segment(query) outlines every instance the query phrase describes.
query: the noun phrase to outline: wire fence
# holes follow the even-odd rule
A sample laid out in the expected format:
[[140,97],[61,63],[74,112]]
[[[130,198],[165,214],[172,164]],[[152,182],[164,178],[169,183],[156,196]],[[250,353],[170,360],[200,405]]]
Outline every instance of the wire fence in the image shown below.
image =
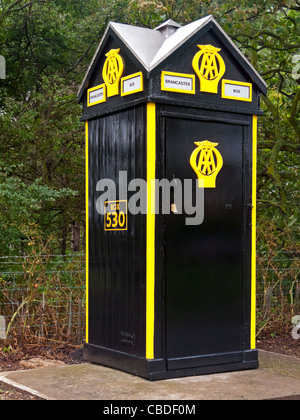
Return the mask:
[[[79,344],[84,343],[85,333],[85,255],[76,253],[71,255],[37,255],[9,257],[0,257],[0,339],[20,344],[24,341],[42,345],[49,345],[58,343]],[[277,329],[290,328],[291,319],[295,315],[300,315],[300,288],[299,283],[300,253],[291,254],[283,253],[274,254],[262,253],[258,255],[257,280],[257,305],[258,333],[262,332],[266,327]]]
[[2,329],[0,324],[0,338],[19,342],[28,341],[40,344],[68,343],[79,344],[84,341],[85,331],[85,255],[80,253],[75,255],[36,255],[17,257],[0,257],[0,317],[2,321]]
[[300,283],[299,279],[300,265],[300,252],[273,252],[271,253],[259,253],[257,260],[257,307],[258,337],[267,326],[268,331],[275,334],[290,333],[293,317],[300,314]]

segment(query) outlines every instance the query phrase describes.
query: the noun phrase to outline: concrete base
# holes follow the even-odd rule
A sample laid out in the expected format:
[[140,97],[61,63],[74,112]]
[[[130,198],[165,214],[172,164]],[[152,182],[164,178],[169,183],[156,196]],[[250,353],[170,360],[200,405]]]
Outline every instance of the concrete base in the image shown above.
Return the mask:
[[120,400],[172,401],[185,400],[253,400],[276,399],[293,399],[300,400],[300,360],[287,356],[282,356],[271,352],[259,351],[260,369],[255,370],[171,379],[158,382],[152,382],[129,374],[105,367],[88,363],[64,367],[48,368],[14,372],[8,372],[0,373],[0,381],[4,382],[32,393],[48,400],[105,400],[108,407],[107,401]]
[[123,371],[153,381],[169,379],[190,376],[203,375],[236,371],[254,369],[259,368],[258,355],[258,350],[234,352],[215,355],[209,355],[198,357],[191,357],[171,359],[166,360],[162,359],[147,360],[147,359],[96,346],[89,344],[85,344],[84,349],[84,356],[86,361]]

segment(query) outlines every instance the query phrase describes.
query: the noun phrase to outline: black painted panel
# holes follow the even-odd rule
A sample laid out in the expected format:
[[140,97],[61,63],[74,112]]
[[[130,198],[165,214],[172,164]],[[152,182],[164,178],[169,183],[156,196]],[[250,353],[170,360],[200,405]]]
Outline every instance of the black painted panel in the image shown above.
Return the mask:
[[146,219],[144,215],[128,215],[128,229],[123,231],[104,231],[104,216],[99,214],[96,207],[97,200],[103,192],[96,191],[97,182],[104,179],[110,179],[115,181],[117,186],[117,201],[119,196],[119,171],[128,171],[128,182],[135,178],[145,178],[145,153],[146,148],[145,133],[145,107],[139,107],[95,120],[89,122],[89,274],[90,278],[89,291],[89,343],[143,357],[145,353],[145,274],[146,242],[145,237]]
[[216,143],[225,163],[217,178],[216,189],[207,188],[204,193],[205,207],[204,222],[198,226],[185,226],[186,214],[178,215],[172,214],[166,217],[166,250],[167,358],[175,358],[241,351],[243,340],[243,212],[243,142],[244,130],[243,125],[196,121],[176,118],[166,118],[166,171],[168,179],[198,179],[190,164],[190,156],[196,147],[194,142],[208,140]]

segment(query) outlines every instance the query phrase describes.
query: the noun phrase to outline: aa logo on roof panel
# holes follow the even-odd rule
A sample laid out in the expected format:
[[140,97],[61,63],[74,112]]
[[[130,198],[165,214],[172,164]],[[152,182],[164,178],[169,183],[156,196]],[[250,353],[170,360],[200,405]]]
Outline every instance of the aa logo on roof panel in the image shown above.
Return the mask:
[[224,75],[226,70],[225,62],[219,53],[222,50],[211,45],[197,45],[201,49],[195,56],[192,63],[195,72],[199,78],[200,82],[200,91],[203,92],[214,93],[218,94],[218,86],[221,79]]
[[120,49],[111,49],[106,55],[107,58],[104,64],[103,69],[102,75],[107,88],[107,96],[109,97],[114,96],[119,94],[119,83],[124,70],[124,65],[122,57],[119,55]]

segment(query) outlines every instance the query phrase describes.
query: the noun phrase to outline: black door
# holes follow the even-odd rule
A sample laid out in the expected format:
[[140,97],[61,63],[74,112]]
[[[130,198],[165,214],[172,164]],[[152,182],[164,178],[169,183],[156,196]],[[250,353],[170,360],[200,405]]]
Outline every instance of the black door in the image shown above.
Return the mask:
[[[207,141],[218,144],[217,148],[223,159],[223,165],[216,179],[216,188],[205,188],[204,193],[204,222],[197,226],[188,226],[185,222],[186,217],[191,217],[184,213],[180,214],[172,213],[166,217],[166,345],[169,370],[181,366],[188,367],[205,360],[211,360],[222,355],[237,355],[242,349],[242,332],[243,300],[242,296],[243,256],[243,139],[244,127],[238,124],[217,122],[212,122],[170,117],[165,119],[166,153],[166,176],[169,180],[176,179],[193,179],[195,191],[197,176],[190,163],[191,156],[196,148],[195,142]],[[202,156],[204,162],[201,170],[207,174],[216,168],[209,167],[210,159],[216,159],[216,155],[207,153]],[[183,365],[176,361],[185,358]],[[232,361],[229,356],[228,362]]]

